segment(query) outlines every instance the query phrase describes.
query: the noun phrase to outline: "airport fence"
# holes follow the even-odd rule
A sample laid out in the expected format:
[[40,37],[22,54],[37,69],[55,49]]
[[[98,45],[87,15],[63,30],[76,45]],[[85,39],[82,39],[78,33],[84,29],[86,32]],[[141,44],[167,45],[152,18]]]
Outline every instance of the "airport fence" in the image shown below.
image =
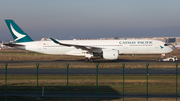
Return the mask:
[[[57,92],[65,92],[61,94],[66,94],[66,100],[69,101],[72,97],[76,97],[76,93],[75,91],[79,88],[78,93],[82,93],[87,92],[84,90],[90,91],[86,93],[88,94],[92,94],[93,95],[88,97],[95,97],[97,101],[101,101],[102,94],[104,94],[104,97],[110,97],[107,95],[113,92],[113,94],[118,93],[117,98],[121,98],[122,101],[126,100],[123,98],[132,97],[136,95],[130,94],[129,95],[126,93],[133,92],[144,95],[141,97],[145,97],[147,101],[148,101],[149,97],[149,92],[153,92],[152,90],[153,86],[153,82],[160,84],[153,89],[158,89],[159,86],[165,86],[164,89],[167,89],[165,85],[163,85],[164,81],[166,81],[166,77],[161,76],[153,76],[149,75],[149,63],[145,63],[146,69],[146,73],[143,73],[146,75],[138,75],[134,76],[133,74],[129,75],[125,73],[126,68],[125,67],[127,63],[123,63],[121,64],[122,70],[122,74],[120,75],[111,75],[112,77],[101,75],[99,73],[99,63],[95,63],[94,67],[96,67],[96,69],[94,68],[96,72],[96,74],[92,74],[91,77],[87,77],[91,75],[85,76],[85,77],[81,75],[76,76],[71,74],[69,74],[71,63],[65,63],[65,65],[67,70],[66,75],[66,80],[65,78],[65,74],[59,82],[57,78],[61,76],[55,77],[58,75],[55,75],[51,76],[55,79],[56,80],[51,82],[51,80],[48,81],[50,81],[47,87],[48,88],[49,86],[49,92],[53,92],[52,94]],[[37,88],[33,87],[29,88],[36,89],[36,99],[37,101],[41,98],[46,97],[44,89],[45,89],[46,85],[43,85],[42,82],[46,82],[42,80],[40,85],[39,84],[39,79],[42,79],[42,77],[46,78],[46,76],[41,74],[40,76],[39,73],[39,68],[40,64],[36,62],[36,84],[32,84],[37,86],[35,87]],[[176,101],[177,101],[179,96],[178,95],[178,63],[175,63],[174,67],[176,67],[172,69],[175,69],[176,73],[172,75],[169,75],[172,77],[167,76],[168,80],[175,77],[176,78],[172,80],[174,81],[169,81],[171,87],[169,88],[173,88],[175,87],[175,93],[173,89],[173,93],[168,93],[171,89],[168,89],[164,94],[168,96],[168,94],[173,96],[170,97],[176,98]],[[5,70],[5,83],[3,87],[4,87],[5,94],[5,101],[8,101],[8,91],[9,93],[8,89],[8,63],[4,63]],[[61,84],[64,86],[59,87],[51,88],[51,84],[55,83],[57,80],[59,83],[54,85],[56,86]],[[159,82],[151,80],[150,84],[149,82],[149,78],[153,78],[158,79],[161,81]],[[130,89],[134,91],[127,91],[132,87],[131,84],[133,84],[134,88]],[[134,78],[140,78],[138,79],[140,83],[136,83],[136,79]],[[13,89],[13,83],[9,89]],[[81,98],[85,95],[81,94],[84,95],[80,97],[79,94],[77,97]],[[171,85],[172,83],[170,82],[175,82],[175,84]],[[122,82],[117,81],[119,78]],[[129,83],[133,81],[134,79],[134,83]],[[74,95],[75,96],[72,96],[72,91]],[[78,80],[74,80],[75,77]],[[96,80],[92,82],[92,79]],[[73,86],[75,85],[81,85],[79,86]],[[39,86],[42,86],[41,90]],[[71,97],[69,97],[69,94],[71,94]],[[59,97],[63,97],[60,94]],[[31,81],[31,80],[31,76],[29,80]],[[66,85],[65,85],[65,79],[66,81]],[[71,80],[75,82],[70,82]],[[84,84],[79,84],[82,82]],[[19,88],[14,88],[16,90]],[[138,89],[137,93],[135,91]],[[109,96],[111,97],[115,97],[115,96]],[[32,78],[35,78],[34,75]],[[22,83],[24,82],[20,82],[18,83]],[[31,86],[31,84],[27,84],[29,85]],[[173,95],[171,94],[175,94],[175,96]],[[51,79],[51,77],[50,78],[47,79]],[[164,80],[160,80],[162,79],[164,79]],[[107,81],[110,80],[110,82]],[[111,87],[108,86],[111,85]],[[26,88],[27,87],[23,88],[26,89]],[[39,92],[42,91],[42,93]],[[29,95],[28,95],[28,96],[32,97]],[[109,80],[104,80],[107,79]],[[60,83],[63,82],[64,82],[64,83]]]

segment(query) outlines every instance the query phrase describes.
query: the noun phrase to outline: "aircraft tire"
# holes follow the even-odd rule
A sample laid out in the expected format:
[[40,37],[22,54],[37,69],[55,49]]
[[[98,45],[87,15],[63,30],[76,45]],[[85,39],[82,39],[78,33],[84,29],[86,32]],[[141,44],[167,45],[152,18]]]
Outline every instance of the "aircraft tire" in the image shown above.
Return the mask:
[[94,59],[92,58],[89,59],[90,62],[94,62]]
[[89,62],[89,59],[87,58],[86,57],[85,62]]

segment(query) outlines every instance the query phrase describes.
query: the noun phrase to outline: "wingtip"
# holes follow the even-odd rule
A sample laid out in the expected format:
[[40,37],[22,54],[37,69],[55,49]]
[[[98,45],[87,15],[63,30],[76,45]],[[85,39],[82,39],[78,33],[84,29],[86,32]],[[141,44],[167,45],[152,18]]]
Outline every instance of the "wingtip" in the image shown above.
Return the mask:
[[51,40],[54,38],[50,37]]
[[55,43],[59,44],[59,42],[55,39],[51,37],[49,38]]

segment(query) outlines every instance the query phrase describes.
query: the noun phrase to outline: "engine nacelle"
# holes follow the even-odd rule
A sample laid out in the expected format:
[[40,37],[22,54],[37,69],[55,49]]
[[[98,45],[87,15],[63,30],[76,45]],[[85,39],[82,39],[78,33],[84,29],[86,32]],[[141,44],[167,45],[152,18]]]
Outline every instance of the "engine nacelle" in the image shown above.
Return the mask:
[[103,50],[103,58],[109,60],[117,60],[119,56],[119,51],[117,50]]

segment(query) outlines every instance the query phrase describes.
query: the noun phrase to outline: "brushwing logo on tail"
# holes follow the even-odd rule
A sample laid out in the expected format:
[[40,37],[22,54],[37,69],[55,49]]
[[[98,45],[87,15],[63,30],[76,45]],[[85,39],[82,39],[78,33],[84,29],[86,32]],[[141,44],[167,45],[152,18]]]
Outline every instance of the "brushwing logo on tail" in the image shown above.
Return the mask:
[[10,25],[11,29],[14,34],[17,38],[14,40],[16,41],[20,39],[25,37],[27,35],[22,35],[22,34],[17,32],[13,27],[10,23]]

